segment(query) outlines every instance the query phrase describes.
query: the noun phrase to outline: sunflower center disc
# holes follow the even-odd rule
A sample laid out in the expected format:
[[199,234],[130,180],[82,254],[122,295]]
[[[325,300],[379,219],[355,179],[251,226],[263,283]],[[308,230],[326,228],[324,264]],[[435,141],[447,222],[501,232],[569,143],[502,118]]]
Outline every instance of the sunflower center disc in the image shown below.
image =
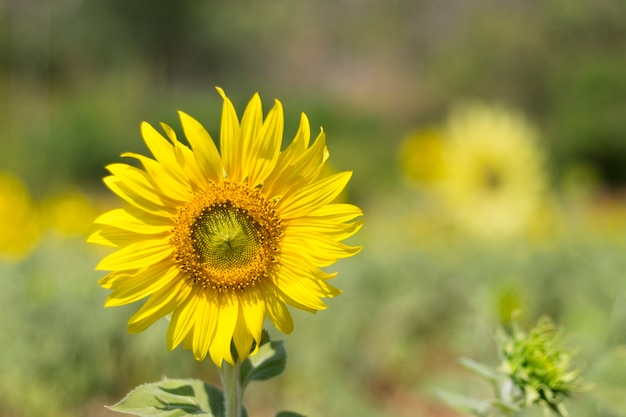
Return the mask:
[[255,284],[258,279],[267,276],[278,255],[282,227],[272,202],[267,200],[259,189],[249,187],[245,184],[225,182],[212,183],[179,210],[172,240],[176,261],[182,271],[187,273],[190,281],[196,285],[221,291],[242,289]]
[[487,189],[492,190],[496,190],[501,188],[503,181],[502,174],[494,168],[486,168],[483,173],[484,183]]
[[211,267],[224,270],[245,267],[254,261],[260,249],[263,232],[260,226],[247,214],[229,205],[224,205],[205,209],[195,222],[191,229],[191,234],[194,250],[200,256],[200,261]]

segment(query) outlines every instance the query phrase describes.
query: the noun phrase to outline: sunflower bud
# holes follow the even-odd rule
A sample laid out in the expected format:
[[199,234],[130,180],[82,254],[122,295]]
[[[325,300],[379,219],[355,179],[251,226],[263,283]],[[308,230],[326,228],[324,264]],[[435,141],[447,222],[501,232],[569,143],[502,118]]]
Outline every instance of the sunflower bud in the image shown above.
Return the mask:
[[514,324],[512,334],[500,331],[498,338],[501,360],[498,370],[509,378],[511,384],[502,385],[506,392],[501,395],[520,402],[522,406],[539,405],[549,408],[561,415],[567,415],[562,400],[582,388],[578,369],[574,369],[572,365],[573,353],[563,347],[563,341],[562,332],[557,329],[553,321],[547,317],[542,317],[534,328],[527,333]]

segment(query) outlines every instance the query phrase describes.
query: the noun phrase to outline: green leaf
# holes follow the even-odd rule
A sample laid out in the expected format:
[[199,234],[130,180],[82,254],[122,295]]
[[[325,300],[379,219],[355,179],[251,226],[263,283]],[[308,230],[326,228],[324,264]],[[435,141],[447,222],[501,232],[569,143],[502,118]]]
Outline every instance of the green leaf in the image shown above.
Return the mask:
[[114,411],[144,417],[180,417],[185,416],[222,417],[224,413],[223,404],[224,402],[222,392],[217,388],[197,379],[165,379],[158,382],[140,385],[131,391],[126,397],[116,404],[107,408]]
[[481,417],[487,416],[491,408],[489,401],[483,400],[478,400],[460,395],[439,391],[437,393],[438,397],[451,407],[459,411],[469,413]]
[[298,413],[287,411],[282,411],[277,414],[276,413],[276,417],[306,417],[303,415]]
[[480,363],[468,358],[461,358],[458,360],[459,364],[477,375],[486,379],[492,382],[496,382],[499,378],[499,374],[494,370],[486,365]]
[[284,341],[272,341],[260,347],[257,354],[246,359],[243,363],[241,369],[241,384],[244,389],[249,382],[266,380],[280,375],[284,371],[286,364],[286,351],[284,345]]

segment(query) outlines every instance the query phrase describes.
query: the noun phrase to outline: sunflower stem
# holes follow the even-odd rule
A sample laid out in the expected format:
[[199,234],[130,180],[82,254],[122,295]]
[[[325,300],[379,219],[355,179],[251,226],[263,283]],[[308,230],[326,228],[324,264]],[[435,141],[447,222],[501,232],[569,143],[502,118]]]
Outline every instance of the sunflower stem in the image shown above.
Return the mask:
[[237,360],[234,365],[232,365],[224,360],[220,373],[223,387],[225,412],[224,417],[242,417],[242,411],[243,407],[242,400],[242,396],[243,392],[240,381],[240,375],[241,363]]

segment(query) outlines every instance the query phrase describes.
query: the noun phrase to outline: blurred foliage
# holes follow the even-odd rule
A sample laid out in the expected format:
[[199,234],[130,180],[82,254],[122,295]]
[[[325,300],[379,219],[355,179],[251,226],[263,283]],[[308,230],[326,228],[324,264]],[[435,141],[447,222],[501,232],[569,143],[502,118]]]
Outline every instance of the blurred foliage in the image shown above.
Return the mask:
[[[84,219],[112,203],[102,199],[104,165],[117,161],[122,152],[144,150],[139,133],[140,121],[166,122],[180,131],[175,110],[182,109],[202,121],[216,137],[221,104],[213,87],[224,86],[239,108],[255,92],[282,100],[286,114],[285,136],[294,135],[301,110],[309,115],[313,129],[325,127],[334,168],[356,172],[347,198],[363,207],[366,214],[360,257],[342,263],[336,284],[346,292],[316,317],[296,312],[296,329],[286,344],[291,357],[285,374],[267,385],[251,387],[247,397],[248,407],[268,416],[280,408],[296,408],[305,414],[379,416],[448,415],[430,392],[435,387],[455,392],[480,391],[453,359],[461,355],[486,360],[494,354],[493,331],[499,322],[509,320],[513,309],[521,309],[524,326],[547,313],[575,336],[586,379],[597,388],[588,396],[571,399],[572,415],[626,416],[623,392],[626,337],[626,257],[626,205],[621,191],[626,182],[626,7],[624,0],[573,1],[475,0],[460,2],[393,0],[291,2],[287,0],[200,1],[134,0],[11,0],[0,2],[0,169],[18,178],[28,211],[2,199],[2,238],[31,211],[37,212],[37,239],[22,257],[1,259],[0,326],[0,417],[106,416],[101,404],[113,404],[134,385],[166,376],[216,378],[182,351],[168,352],[164,347],[165,323],[138,336],[125,333],[126,310],[101,308],[106,294],[96,286],[100,275],[92,271],[102,253],[83,244]],[[431,199],[402,183],[397,151],[408,132],[441,123],[453,103],[468,98],[518,109],[540,130],[554,185],[528,235],[508,242],[478,242],[456,230]]]
[[554,162],[558,171],[570,164],[584,162],[596,165],[609,185],[623,184],[626,180],[626,128],[623,115],[626,110],[626,78],[623,69],[626,65],[626,4],[619,0],[611,0],[570,2],[559,0],[541,2],[512,1],[505,4],[486,0],[473,8],[464,21],[465,26],[456,30],[450,47],[434,51],[435,64],[431,78],[450,96],[476,96],[499,100],[521,106],[539,120],[548,133],[547,140],[554,156]]
[[[176,2],[147,0],[92,2],[77,0],[11,0],[0,6],[0,68],[2,165],[26,176],[29,183],[36,184],[45,173],[56,172],[51,179],[60,182],[75,180],[97,182],[102,164],[137,142],[134,133],[140,120],[167,115],[182,107],[189,111],[216,104],[210,89],[219,84],[244,102],[255,90],[282,98],[289,110],[290,99],[314,109],[313,122],[323,123],[334,142],[366,144],[383,152],[398,145],[407,128],[441,118],[451,103],[466,98],[500,102],[520,109],[538,123],[553,157],[553,168],[557,177],[572,164],[593,164],[608,187],[626,183],[626,123],[622,116],[626,108],[626,5],[620,0],[570,2],[559,0],[541,2],[477,0],[455,4],[397,0],[383,6],[372,0],[361,1],[358,13],[354,13],[350,2],[294,3],[285,0],[228,2],[185,0]],[[362,174],[376,179],[389,170],[390,157],[384,164],[368,164]],[[364,123],[369,126],[359,129],[340,129]],[[328,120],[327,114],[341,115],[341,120]],[[291,114],[294,125],[299,115]]]

